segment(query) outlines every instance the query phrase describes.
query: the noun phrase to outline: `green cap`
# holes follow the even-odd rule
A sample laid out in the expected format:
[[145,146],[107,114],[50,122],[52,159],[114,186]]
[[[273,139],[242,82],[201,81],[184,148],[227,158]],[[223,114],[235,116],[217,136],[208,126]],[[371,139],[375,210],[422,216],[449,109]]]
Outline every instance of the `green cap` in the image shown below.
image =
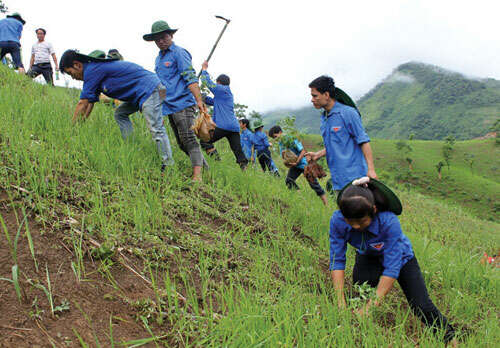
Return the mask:
[[381,182],[375,179],[367,177],[364,177],[353,181],[345,186],[339,193],[337,197],[337,204],[339,205],[342,194],[346,188],[352,185],[366,185],[373,192],[376,204],[379,211],[390,211],[399,216],[402,212],[402,206],[401,202],[394,192],[391,189]]
[[18,20],[24,25],[26,23],[25,21],[20,14],[21,13],[16,12],[11,15],[9,15],[5,16],[8,18],[14,18]]
[[155,35],[163,32],[167,32],[172,34],[176,32],[178,29],[174,29],[170,28],[167,22],[165,21],[160,20],[153,23],[151,31],[151,33],[143,35],[143,39],[146,41],[154,41],[154,39]]
[[256,129],[264,126],[263,122],[259,119],[257,119],[257,120],[253,122],[253,128]]
[[104,51],[100,50],[95,50],[90,53],[87,55],[94,58],[105,59],[106,57],[106,55]]

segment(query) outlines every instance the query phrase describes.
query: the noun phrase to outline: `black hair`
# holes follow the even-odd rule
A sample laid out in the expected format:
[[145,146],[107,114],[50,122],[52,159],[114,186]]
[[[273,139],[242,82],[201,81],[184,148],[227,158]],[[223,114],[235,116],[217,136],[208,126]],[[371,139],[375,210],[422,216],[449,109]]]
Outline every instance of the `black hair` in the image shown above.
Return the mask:
[[351,219],[360,219],[366,216],[374,217],[375,213],[375,199],[373,194],[371,190],[367,188],[359,186],[353,185],[349,185],[342,193],[339,203],[339,207],[341,211],[344,218]]
[[282,128],[278,125],[274,125],[276,126],[271,127],[268,132],[270,137],[273,137],[274,135],[279,133],[282,132]]
[[217,77],[216,82],[226,86],[230,85],[230,80],[229,76],[225,75],[226,74],[222,74]]
[[334,79],[328,76],[324,75],[321,76],[315,79],[309,84],[309,88],[314,88],[320,92],[321,93],[323,93],[328,92],[331,98],[335,98],[335,84]]
[[246,126],[248,130],[250,127],[250,123],[248,119],[244,118],[242,119],[240,119],[239,122],[240,122]]
[[108,54],[117,53],[119,53],[117,49],[109,49]]
[[40,30],[44,33],[45,36],[46,34],[46,30],[42,28],[39,28],[35,30],[35,34],[36,33]]

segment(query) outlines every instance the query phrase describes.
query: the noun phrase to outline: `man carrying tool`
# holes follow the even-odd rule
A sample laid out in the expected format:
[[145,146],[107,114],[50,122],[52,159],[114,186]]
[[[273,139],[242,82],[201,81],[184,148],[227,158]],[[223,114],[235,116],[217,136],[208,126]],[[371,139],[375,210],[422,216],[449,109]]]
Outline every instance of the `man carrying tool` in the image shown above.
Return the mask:
[[[62,72],[70,75],[75,79],[84,82],[80,98],[73,115],[73,123],[81,118],[85,119],[89,117],[93,109],[94,103],[98,101],[101,91],[110,97],[124,101],[115,111],[115,119],[124,138],[128,137],[133,130],[129,116],[138,111],[142,112],[146,121],[152,137],[156,144],[162,160],[162,172],[169,165],[174,163],[169,140],[164,126],[161,108],[166,92],[165,88],[155,74],[134,63],[109,59],[96,58],[89,55],[84,55],[72,50],[67,50],[61,58],[59,66]],[[100,51],[94,51],[94,55],[99,56]]]
[[[311,90],[312,102],[315,108],[324,110],[321,119],[321,132],[325,146],[325,148],[317,152],[308,152],[306,156],[308,160],[316,160],[326,155],[328,164],[332,177],[333,190],[338,191],[353,180],[366,176],[376,179],[377,177],[374,167],[370,139],[363,128],[359,112],[353,107],[339,102],[334,81],[330,76],[320,76],[308,84]],[[339,90],[339,96],[346,94]]]
[[27,75],[32,78],[35,78],[41,74],[42,74],[47,84],[54,85],[53,78],[53,72],[52,67],[50,61],[50,56],[53,59],[56,71],[59,71],[57,60],[54,49],[51,43],[45,41],[46,30],[42,28],[39,28],[35,30],[37,37],[38,41],[32,47],[32,52],[29,69]]
[[192,59],[189,52],[173,42],[173,36],[177,29],[171,29],[166,21],[158,21],[152,24],[152,32],[143,36],[144,41],[154,41],[160,50],[155,62],[155,70],[160,80],[169,92],[163,104],[163,115],[168,115],[171,127],[174,132],[178,145],[190,158],[193,170],[192,181],[202,181],[201,169],[206,162],[203,156],[195,134],[191,128],[196,117],[196,105],[200,111],[206,112],[206,107],[203,102],[196,74],[192,66]]
[[11,15],[7,15],[5,19],[0,20],[0,61],[4,58],[7,53],[10,53],[14,65],[21,75],[26,73],[21,59],[21,46],[20,41],[24,24],[26,23],[18,12]]
[[216,84],[213,83],[207,71],[209,62],[205,61],[202,66],[202,72],[201,76],[214,96],[214,98],[209,97],[205,97],[205,101],[207,105],[214,106],[213,118],[216,128],[211,136],[210,143],[213,143],[224,137],[228,140],[232,151],[236,159],[236,161],[243,170],[247,167],[248,162],[242,149],[240,141],[239,124],[234,112],[234,99],[230,87],[230,80],[229,76],[222,74],[217,77]]

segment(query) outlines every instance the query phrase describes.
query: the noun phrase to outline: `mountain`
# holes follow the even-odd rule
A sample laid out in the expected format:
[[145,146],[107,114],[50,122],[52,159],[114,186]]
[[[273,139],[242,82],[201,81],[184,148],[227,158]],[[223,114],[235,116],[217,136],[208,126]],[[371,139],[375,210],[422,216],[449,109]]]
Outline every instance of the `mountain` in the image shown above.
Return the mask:
[[[474,79],[439,67],[421,63],[411,62],[399,66],[386,78],[360,99],[357,103],[362,114],[364,125],[371,137],[391,139],[406,138],[413,134],[413,139],[433,140],[442,139],[449,135],[461,140],[470,139],[481,136],[489,132],[491,127],[500,116],[500,81],[492,79]],[[297,125],[304,133],[319,133],[319,120],[318,111],[311,106],[298,109],[284,109],[266,113],[263,118],[268,125],[282,117],[293,114],[297,117]]]

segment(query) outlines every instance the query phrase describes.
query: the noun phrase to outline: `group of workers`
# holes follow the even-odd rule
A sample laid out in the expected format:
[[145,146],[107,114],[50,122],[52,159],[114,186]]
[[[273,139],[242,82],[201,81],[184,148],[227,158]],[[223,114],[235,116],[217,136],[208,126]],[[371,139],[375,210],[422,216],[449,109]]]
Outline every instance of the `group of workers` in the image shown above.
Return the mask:
[[[200,149],[212,156],[218,156],[213,144],[222,138],[226,138],[239,166],[244,170],[250,161],[257,159],[263,170],[279,175],[271,156],[269,139],[260,120],[251,125],[247,119],[238,120],[235,115],[229,76],[222,74],[213,82],[207,71],[209,63],[203,62],[201,77],[214,97],[203,95],[188,51],[174,43],[173,37],[177,30],[172,28],[163,20],[152,24],[151,32],[143,36],[144,40],[155,43],[159,50],[155,63],[155,74],[136,64],[126,61],[116,52],[111,52],[106,56],[100,50],[87,55],[71,50],[65,51],[58,65],[52,46],[44,41],[46,32],[42,28],[36,31],[38,43],[34,45],[30,68],[34,75],[40,72],[46,79],[50,55],[54,60],[55,68],[77,80],[83,81],[83,89],[73,115],[73,122],[88,118],[101,94],[122,101],[113,113],[124,139],[133,131],[130,116],[138,111],[142,112],[161,158],[161,171],[174,164],[170,142],[163,121],[168,119],[179,147],[190,159],[192,166],[192,181],[202,181],[202,167],[209,167]],[[307,152],[298,138],[284,133],[279,125],[269,129],[269,136],[279,142],[281,155],[288,149],[296,155],[296,162],[291,164],[285,181],[288,188],[297,188],[296,180],[304,171],[309,162],[325,156],[331,175],[330,183],[337,198],[338,210],[334,212],[330,222],[330,266],[332,282],[336,291],[339,309],[345,308],[344,277],[347,244],[351,244],[357,251],[352,280],[357,284],[367,283],[376,289],[376,295],[357,312],[365,316],[374,305],[378,307],[397,279],[415,315],[436,332],[441,332],[445,342],[456,346],[454,329],[434,305],[430,298],[410,241],[403,233],[397,216],[401,211],[381,203],[380,191],[390,196],[391,191],[377,180],[369,138],[363,127],[360,114],[355,106],[343,101],[344,92],[336,87],[333,78],[321,75],[309,84],[313,107],[321,110],[321,133],[325,148],[316,152]],[[17,12],[0,21],[0,45],[2,57],[7,53],[11,54],[15,65],[22,72],[19,41],[24,21]],[[213,106],[213,120],[216,126],[208,142],[199,143],[192,128],[198,111],[207,112],[206,104]],[[309,184],[326,206],[328,196],[316,179]],[[364,181],[355,180],[365,177]]]

